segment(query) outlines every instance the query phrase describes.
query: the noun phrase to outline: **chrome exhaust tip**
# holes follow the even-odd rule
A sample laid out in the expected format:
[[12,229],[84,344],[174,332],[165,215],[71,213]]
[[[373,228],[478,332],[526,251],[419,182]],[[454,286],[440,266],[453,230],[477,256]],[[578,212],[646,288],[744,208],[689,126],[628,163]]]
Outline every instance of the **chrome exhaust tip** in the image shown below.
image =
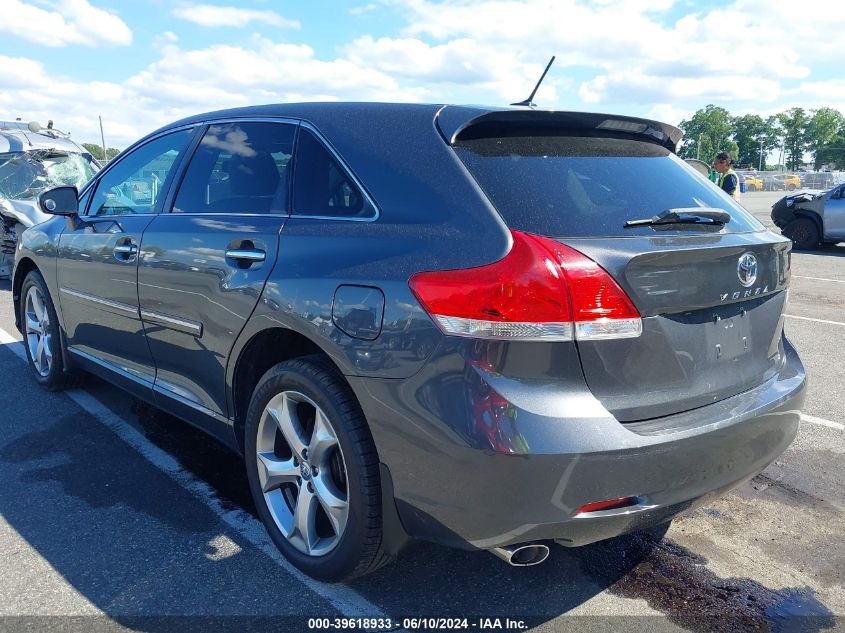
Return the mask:
[[550,551],[547,545],[535,543],[526,543],[491,549],[490,552],[503,560],[512,566],[520,567],[537,565],[543,562],[548,558]]

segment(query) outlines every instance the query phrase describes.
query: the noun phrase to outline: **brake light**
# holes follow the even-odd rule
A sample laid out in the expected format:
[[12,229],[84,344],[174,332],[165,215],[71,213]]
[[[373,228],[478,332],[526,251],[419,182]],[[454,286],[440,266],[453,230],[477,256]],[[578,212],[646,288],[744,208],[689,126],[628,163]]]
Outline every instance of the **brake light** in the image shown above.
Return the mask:
[[445,334],[492,339],[560,341],[608,339],[635,337],[642,333],[642,324],[640,315],[627,296],[610,275],[595,262],[581,253],[554,240],[512,230],[513,246],[503,259],[485,266],[468,269],[418,273],[409,279],[409,286],[420,303]]

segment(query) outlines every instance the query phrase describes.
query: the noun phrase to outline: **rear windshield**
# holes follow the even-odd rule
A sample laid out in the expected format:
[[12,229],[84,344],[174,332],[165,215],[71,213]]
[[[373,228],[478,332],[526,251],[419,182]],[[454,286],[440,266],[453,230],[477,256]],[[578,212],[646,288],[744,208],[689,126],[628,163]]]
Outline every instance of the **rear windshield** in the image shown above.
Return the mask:
[[[634,236],[670,230],[672,234],[711,232],[730,233],[764,230],[759,222],[714,185],[665,148],[647,142],[601,137],[519,137],[474,139],[456,142],[455,151],[509,226],[513,229],[554,237]],[[624,227],[625,221],[648,218],[666,210],[693,207],[718,208],[730,213],[732,220],[720,228],[684,225]]]

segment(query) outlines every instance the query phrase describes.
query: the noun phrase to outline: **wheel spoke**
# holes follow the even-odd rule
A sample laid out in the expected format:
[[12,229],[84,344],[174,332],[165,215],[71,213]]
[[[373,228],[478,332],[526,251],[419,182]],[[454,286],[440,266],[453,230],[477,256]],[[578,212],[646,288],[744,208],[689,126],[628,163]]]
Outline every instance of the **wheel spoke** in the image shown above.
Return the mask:
[[301,485],[294,512],[293,521],[295,532],[302,541],[306,553],[310,554],[318,538],[316,531],[316,512],[318,504],[315,494],[309,491],[307,485]]
[[273,418],[283,437],[290,447],[294,455],[301,455],[302,451],[305,447],[305,443],[301,436],[301,424],[296,416],[295,407],[288,397],[283,397],[281,408],[269,407],[267,410]]
[[44,349],[44,337],[39,337],[38,339],[36,351],[34,358],[36,369],[40,372],[44,371],[43,361]]
[[28,312],[25,314],[26,330],[27,334],[36,333],[42,336],[43,330],[41,323],[37,319],[33,313]]
[[39,293],[36,289],[32,294],[33,311],[35,312],[35,315],[39,322],[43,322],[45,318],[46,311],[44,305],[40,292]]
[[294,463],[292,459],[284,460],[280,459],[271,452],[258,453],[259,479],[262,487],[262,491],[266,493],[276,489],[287,483],[296,483],[299,475],[299,468]]
[[317,409],[315,415],[315,420],[312,435],[308,446],[309,461],[313,464],[319,466],[327,465],[325,458],[329,450],[333,447],[337,445],[338,441],[333,430],[326,420],[321,410]]
[[340,536],[345,526],[348,512],[348,501],[340,495],[330,477],[327,470],[322,470],[320,474],[313,479],[314,493],[329,519],[331,523],[336,535]]

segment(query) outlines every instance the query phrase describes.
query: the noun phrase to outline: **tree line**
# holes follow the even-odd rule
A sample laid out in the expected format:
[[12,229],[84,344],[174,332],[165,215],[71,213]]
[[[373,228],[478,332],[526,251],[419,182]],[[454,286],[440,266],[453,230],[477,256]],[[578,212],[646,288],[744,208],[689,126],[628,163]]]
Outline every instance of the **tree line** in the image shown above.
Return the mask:
[[82,145],[93,157],[95,159],[99,161],[110,160],[116,156],[121,151],[117,149],[109,147],[106,151],[108,156],[104,159],[102,146],[91,143],[82,143]]
[[845,116],[836,109],[824,107],[807,111],[797,106],[764,119],[754,114],[734,117],[724,108],[711,104],[699,110],[688,120],[681,121],[680,126],[685,135],[678,152],[682,158],[697,158],[709,163],[719,151],[729,152],[737,166],[766,169],[766,154],[783,151],[786,169],[797,170],[802,165],[805,152],[811,152],[816,171],[824,165],[831,165],[838,170],[845,169]]

